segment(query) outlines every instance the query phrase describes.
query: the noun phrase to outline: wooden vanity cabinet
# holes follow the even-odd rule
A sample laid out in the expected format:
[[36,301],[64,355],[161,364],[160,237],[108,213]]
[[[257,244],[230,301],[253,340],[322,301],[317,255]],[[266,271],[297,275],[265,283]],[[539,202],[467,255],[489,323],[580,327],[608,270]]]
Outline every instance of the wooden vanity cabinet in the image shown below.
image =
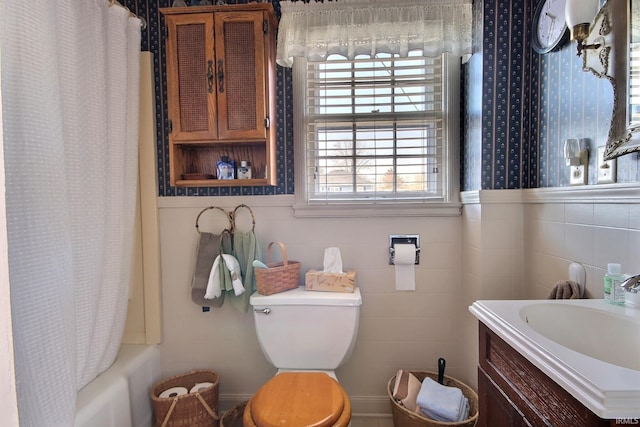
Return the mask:
[[479,356],[478,379],[479,411],[478,427],[550,426],[563,427],[576,427],[615,426],[615,421],[601,419],[541,371],[480,321],[479,326]]
[[[276,185],[275,150],[275,46],[277,23],[272,4],[256,4],[161,8],[165,21],[168,110],[170,127],[169,144],[170,182],[175,186]],[[238,164],[243,159],[251,163],[253,180],[215,180],[216,162],[224,155]]]

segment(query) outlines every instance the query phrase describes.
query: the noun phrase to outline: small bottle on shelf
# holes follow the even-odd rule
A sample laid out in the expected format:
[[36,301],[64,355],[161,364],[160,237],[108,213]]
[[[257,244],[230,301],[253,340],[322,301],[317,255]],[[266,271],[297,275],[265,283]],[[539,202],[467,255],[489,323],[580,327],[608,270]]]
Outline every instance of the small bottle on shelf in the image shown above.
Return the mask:
[[227,157],[223,155],[220,160],[217,161],[217,178],[220,180],[231,180],[235,179],[235,162]]
[[252,177],[252,170],[247,161],[243,160],[241,160],[237,172],[237,178],[240,179],[251,179]]

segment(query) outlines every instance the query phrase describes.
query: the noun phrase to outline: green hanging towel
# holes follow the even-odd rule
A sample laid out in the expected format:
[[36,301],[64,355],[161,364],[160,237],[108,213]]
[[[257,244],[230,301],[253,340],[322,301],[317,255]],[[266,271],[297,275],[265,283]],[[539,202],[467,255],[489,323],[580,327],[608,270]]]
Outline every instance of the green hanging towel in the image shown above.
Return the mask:
[[261,251],[259,243],[253,231],[247,232],[235,232],[233,235],[233,250],[235,258],[238,260],[242,272],[243,282],[245,288],[245,292],[237,297],[232,292],[227,296],[239,310],[246,313],[249,307],[249,299],[252,293],[256,290],[255,279],[253,268],[253,260],[261,260]]

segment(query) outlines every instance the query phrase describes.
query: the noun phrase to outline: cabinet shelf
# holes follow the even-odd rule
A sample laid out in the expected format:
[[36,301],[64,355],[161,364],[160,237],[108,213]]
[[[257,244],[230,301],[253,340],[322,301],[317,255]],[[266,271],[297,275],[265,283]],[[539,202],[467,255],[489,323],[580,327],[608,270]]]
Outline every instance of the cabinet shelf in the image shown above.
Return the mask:
[[204,140],[200,141],[193,141],[175,142],[174,145],[177,148],[217,148],[222,149],[227,148],[240,147],[244,146],[249,148],[253,146],[258,148],[260,147],[264,147],[266,143],[264,140],[256,140],[252,141],[248,140],[215,140],[211,141]]
[[203,180],[177,180],[177,186],[184,187],[216,187],[239,186],[261,186],[268,185],[266,179],[242,179],[226,180],[208,179]]

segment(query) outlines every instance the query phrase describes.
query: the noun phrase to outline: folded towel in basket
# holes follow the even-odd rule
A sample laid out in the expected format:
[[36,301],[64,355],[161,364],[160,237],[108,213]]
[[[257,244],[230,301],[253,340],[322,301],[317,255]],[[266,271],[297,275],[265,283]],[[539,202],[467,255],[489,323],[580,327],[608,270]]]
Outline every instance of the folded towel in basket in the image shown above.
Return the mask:
[[578,284],[576,282],[569,280],[564,280],[556,283],[554,287],[548,297],[548,299],[580,299],[580,292]]
[[445,422],[455,422],[462,421],[468,418],[469,410],[469,404],[468,400],[463,394],[460,388],[442,385],[428,377],[423,380],[420,391],[417,397],[417,404],[425,415],[435,420]]

